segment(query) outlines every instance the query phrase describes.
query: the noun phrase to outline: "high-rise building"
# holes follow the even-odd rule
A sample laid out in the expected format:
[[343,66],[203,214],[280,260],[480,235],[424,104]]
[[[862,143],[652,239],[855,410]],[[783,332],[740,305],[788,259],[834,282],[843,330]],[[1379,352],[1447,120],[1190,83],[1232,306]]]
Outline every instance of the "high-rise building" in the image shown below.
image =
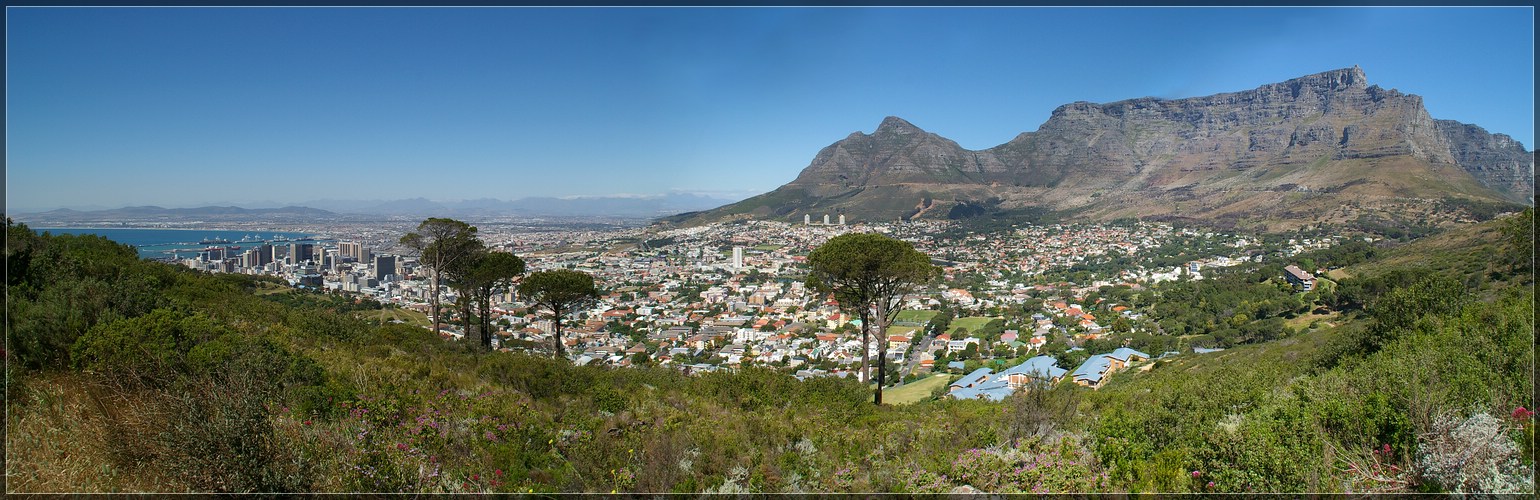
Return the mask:
[[823,217],[823,225],[830,225],[830,218],[829,214],[825,213]]
[[396,256],[380,255],[374,258],[374,263],[375,279],[382,281],[388,276],[397,274],[397,268]]
[[258,253],[258,260],[256,266],[262,266],[274,262],[274,246],[265,243],[255,249]]
[[339,244],[339,254],[344,260],[348,259],[359,260],[363,259],[362,251],[362,247],[361,243],[352,241],[341,241]]
[[838,218],[838,224],[842,226],[846,224],[845,216],[844,214],[840,214]]
[[743,266],[743,247],[739,247],[735,246],[733,249],[733,265],[735,269],[741,269]]
[[809,214],[804,214],[804,225],[810,225],[811,223],[811,215]]
[[308,259],[312,258],[314,251],[314,245],[310,243],[291,242],[289,246],[289,264],[298,264]]

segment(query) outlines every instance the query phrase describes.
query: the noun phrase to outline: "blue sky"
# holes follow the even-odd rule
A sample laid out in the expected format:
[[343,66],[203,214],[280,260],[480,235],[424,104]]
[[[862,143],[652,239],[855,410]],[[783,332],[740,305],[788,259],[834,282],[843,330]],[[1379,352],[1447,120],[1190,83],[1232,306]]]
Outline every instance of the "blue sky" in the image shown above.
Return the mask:
[[1040,126],[1057,106],[1075,101],[1107,102],[1145,96],[1181,98],[1247,89],[1300,76],[1359,64],[1373,84],[1421,95],[1433,117],[1474,123],[1534,147],[1534,16],[1532,8],[100,8],[12,8],[7,8],[7,210],[277,201],[424,198],[439,200],[692,192],[739,198],[765,192],[793,179],[820,149],[856,131],[871,132],[885,116],[895,115],[974,150],[992,147]]

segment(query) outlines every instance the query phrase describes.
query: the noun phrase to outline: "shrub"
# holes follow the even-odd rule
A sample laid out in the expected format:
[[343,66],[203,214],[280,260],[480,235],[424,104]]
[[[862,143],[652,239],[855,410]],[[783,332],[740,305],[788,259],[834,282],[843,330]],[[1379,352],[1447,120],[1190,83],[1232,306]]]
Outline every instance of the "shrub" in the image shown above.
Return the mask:
[[191,315],[158,308],[146,316],[104,323],[92,328],[76,342],[73,348],[75,362],[80,368],[121,375],[140,381],[163,380],[169,376],[185,371],[187,354],[198,343],[229,332],[229,329],[201,315]]
[[1521,463],[1517,445],[1507,436],[1500,420],[1482,411],[1465,419],[1453,414],[1445,414],[1436,419],[1431,433],[1421,439],[1417,461],[1418,470],[1422,477],[1454,493],[1532,493],[1534,489],[1532,470]]

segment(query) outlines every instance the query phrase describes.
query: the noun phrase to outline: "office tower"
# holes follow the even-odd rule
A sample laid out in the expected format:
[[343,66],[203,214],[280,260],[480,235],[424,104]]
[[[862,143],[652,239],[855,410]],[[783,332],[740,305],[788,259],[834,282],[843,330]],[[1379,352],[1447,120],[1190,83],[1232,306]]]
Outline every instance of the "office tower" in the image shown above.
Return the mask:
[[314,251],[314,245],[310,243],[306,243],[292,242],[289,246],[289,264],[298,264],[308,259],[312,258]]
[[811,224],[811,218],[810,214],[804,214],[804,225],[806,226]]
[[743,247],[733,247],[733,265],[735,269],[741,269],[743,266]]
[[382,255],[374,257],[374,263],[375,279],[384,281],[387,276],[397,274],[397,264],[395,256]]
[[842,226],[846,224],[845,216],[844,214],[840,214],[838,218],[838,224]]
[[264,266],[275,261],[274,256],[275,250],[273,246],[265,243],[255,249],[258,253],[258,259],[257,266]]
[[823,217],[823,225],[830,225],[830,218],[829,214],[825,213]]
[[361,260],[363,257],[361,244],[353,241],[341,241],[339,244],[339,250],[340,256],[344,259],[348,259]]

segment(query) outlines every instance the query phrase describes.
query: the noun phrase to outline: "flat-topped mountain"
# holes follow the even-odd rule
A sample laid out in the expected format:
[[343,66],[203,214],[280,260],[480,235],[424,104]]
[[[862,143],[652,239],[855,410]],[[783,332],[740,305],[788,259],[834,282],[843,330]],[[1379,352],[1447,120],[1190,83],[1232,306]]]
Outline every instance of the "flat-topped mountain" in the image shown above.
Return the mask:
[[1245,91],[1182,99],[1139,98],[1104,104],[1077,102],[1058,107],[1043,125],[996,147],[975,151],[895,117],[886,117],[872,134],[857,132],[821,150],[795,180],[771,192],[713,210],[674,216],[672,222],[696,222],[744,216],[797,221],[805,214],[841,213],[854,221],[1002,214],[1030,206],[1099,221],[1125,217],[1189,219],[1280,229],[1385,216],[1413,217],[1439,207],[1531,203],[1534,189],[1533,153],[1511,138],[1470,125],[1430,117],[1420,97],[1369,85],[1362,69],[1355,67],[1310,75]]

